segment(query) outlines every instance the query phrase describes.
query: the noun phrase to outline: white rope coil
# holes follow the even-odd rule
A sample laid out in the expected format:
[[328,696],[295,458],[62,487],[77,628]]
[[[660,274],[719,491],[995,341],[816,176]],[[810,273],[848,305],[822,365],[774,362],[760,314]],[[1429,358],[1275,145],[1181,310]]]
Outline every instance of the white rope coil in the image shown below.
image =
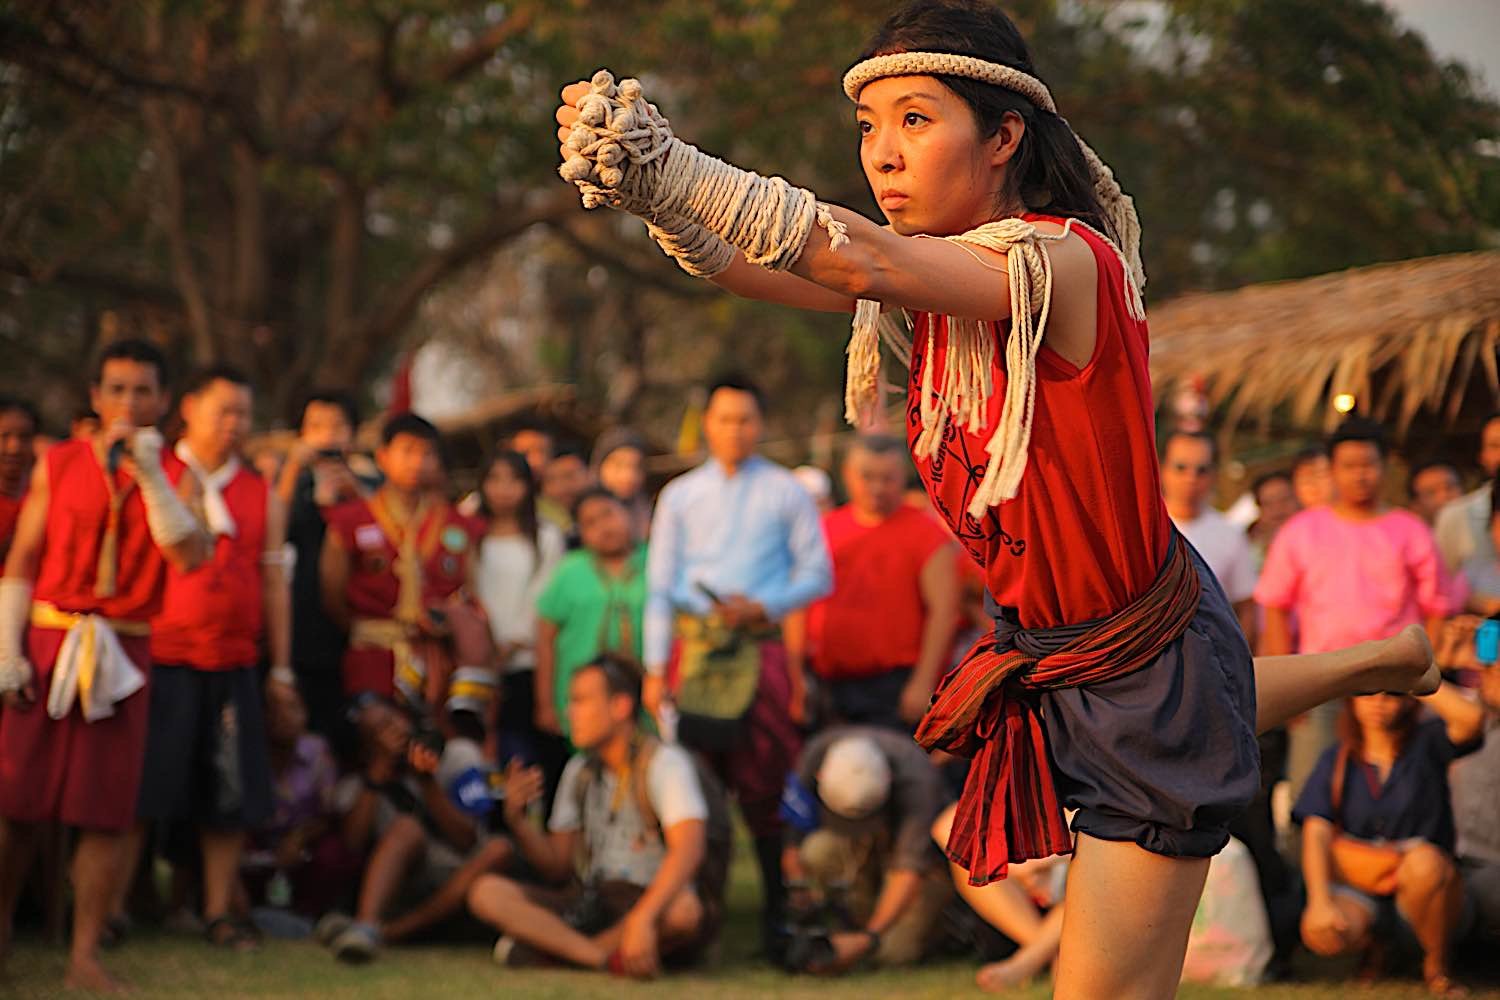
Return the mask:
[[735,248],[751,263],[785,271],[797,261],[814,225],[825,226],[834,245],[848,239],[844,229],[810,191],[795,187],[781,177],[767,177],[733,166],[674,137],[667,119],[643,98],[639,81],[625,78],[617,87],[609,71],[600,69],[591,80],[591,91],[577,102],[579,118],[565,144],[565,160],[558,172],[579,187],[586,209],[607,205],[641,216],[653,226],[652,237],[690,273],[716,273],[729,265]]

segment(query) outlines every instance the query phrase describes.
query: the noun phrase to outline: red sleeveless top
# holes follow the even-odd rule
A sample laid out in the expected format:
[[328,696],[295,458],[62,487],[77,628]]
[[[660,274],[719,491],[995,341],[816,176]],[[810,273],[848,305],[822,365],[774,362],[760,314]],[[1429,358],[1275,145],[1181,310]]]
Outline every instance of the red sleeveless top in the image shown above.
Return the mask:
[[0,559],[4,558],[8,550],[17,526],[20,512],[24,504],[25,492],[21,496],[14,498],[0,494]]
[[[384,514],[378,494],[370,500],[353,500],[327,512],[328,531],[333,532],[349,554],[350,569],[347,595],[349,608],[354,617],[388,619],[395,614],[400,588],[395,570],[403,527]],[[422,596],[425,605],[439,604],[467,582],[469,556],[475,538],[473,524],[449,504],[433,505],[416,531],[422,574]]]
[[[1092,248],[1097,264],[1097,340],[1092,358],[1081,370],[1044,345],[1037,358],[1037,390],[1027,466],[1016,497],[976,520],[965,513],[990,458],[984,449],[1000,415],[1006,383],[1003,341],[1009,323],[993,323],[998,348],[986,427],[975,435],[950,418],[940,451],[930,460],[917,460],[916,465],[936,510],[984,571],[988,590],[1000,605],[1016,609],[1023,628],[1045,628],[1088,621],[1116,613],[1150,588],[1166,556],[1171,526],[1160,491],[1146,322],[1131,318],[1125,299],[1123,265],[1112,249],[1092,232],[1072,230]],[[908,440],[914,444],[921,430],[919,399],[926,344],[936,324],[935,363],[941,371],[946,345],[946,318],[917,312],[907,403]],[[1026,220],[1062,223],[1063,219],[1027,214]]]
[[[162,612],[152,623],[151,649],[153,661],[211,671],[256,665],[263,624],[262,566],[267,526],[267,484],[258,474],[243,465],[221,493],[236,524],[236,537],[216,536],[211,558],[189,573],[168,566]],[[163,462],[174,481],[187,473],[186,465],[173,454],[166,454]]]
[[114,478],[115,491],[124,497],[119,510],[117,579],[115,595],[104,599],[93,594],[100,548],[110,518],[110,495],[103,470],[89,440],[72,440],[56,445],[45,454],[50,492],[44,544],[33,599],[51,603],[66,612],[97,613],[118,620],[148,621],[160,608],[166,561],[149,535],[143,503],[134,481],[118,470]]

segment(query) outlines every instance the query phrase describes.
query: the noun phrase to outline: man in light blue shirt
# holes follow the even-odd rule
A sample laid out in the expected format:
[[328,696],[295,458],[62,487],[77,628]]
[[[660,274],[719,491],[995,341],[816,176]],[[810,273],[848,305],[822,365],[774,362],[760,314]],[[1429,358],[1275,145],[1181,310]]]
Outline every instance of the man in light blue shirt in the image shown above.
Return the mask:
[[736,797],[755,844],[764,886],[764,928],[771,946],[782,922],[785,891],[781,875],[780,792],[801,747],[798,725],[804,718],[805,684],[800,654],[790,659],[774,628],[789,614],[832,591],[831,562],[814,501],[788,470],[755,454],[763,426],[763,398],[755,385],[741,379],[722,379],[711,387],[702,425],[711,459],[670,483],[660,495],[652,525],[643,631],[646,707],[660,719],[664,701],[671,701],[666,672],[682,629],[707,620],[759,641],[759,683],[735,747],[710,757]]

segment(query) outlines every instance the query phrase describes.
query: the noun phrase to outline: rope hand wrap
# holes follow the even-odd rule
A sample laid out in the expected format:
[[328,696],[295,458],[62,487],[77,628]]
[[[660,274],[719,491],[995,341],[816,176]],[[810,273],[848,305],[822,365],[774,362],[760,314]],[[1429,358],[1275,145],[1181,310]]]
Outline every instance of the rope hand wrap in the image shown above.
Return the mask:
[[793,186],[781,177],[765,177],[729,164],[675,138],[666,117],[643,98],[639,81],[625,78],[617,86],[608,70],[599,70],[591,80],[591,91],[577,101],[579,117],[563,147],[566,158],[558,173],[580,188],[585,209],[608,205],[647,219],[654,240],[690,274],[712,275],[728,267],[737,248],[750,263],[785,271],[797,261],[815,224],[825,227],[835,248],[848,239],[843,225],[837,222],[811,191]]

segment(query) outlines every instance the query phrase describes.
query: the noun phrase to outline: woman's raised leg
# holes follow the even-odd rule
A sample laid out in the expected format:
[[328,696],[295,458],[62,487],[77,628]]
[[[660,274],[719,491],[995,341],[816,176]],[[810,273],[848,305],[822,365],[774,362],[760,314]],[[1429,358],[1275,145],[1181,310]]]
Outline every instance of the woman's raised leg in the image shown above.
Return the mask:
[[1166,857],[1149,852],[1133,843],[1103,841],[1079,832],[1067,883],[1060,953],[1054,967],[1054,1000],[1166,1000],[1175,996],[1179,984],[1190,929],[1207,874],[1209,859]]
[[1408,692],[1421,695],[1437,690],[1441,675],[1433,661],[1433,648],[1423,627],[1412,625],[1389,639],[1368,642],[1330,653],[1261,657],[1255,659],[1257,710],[1257,730],[1263,733],[1322,703],[1359,694],[1380,691]]

